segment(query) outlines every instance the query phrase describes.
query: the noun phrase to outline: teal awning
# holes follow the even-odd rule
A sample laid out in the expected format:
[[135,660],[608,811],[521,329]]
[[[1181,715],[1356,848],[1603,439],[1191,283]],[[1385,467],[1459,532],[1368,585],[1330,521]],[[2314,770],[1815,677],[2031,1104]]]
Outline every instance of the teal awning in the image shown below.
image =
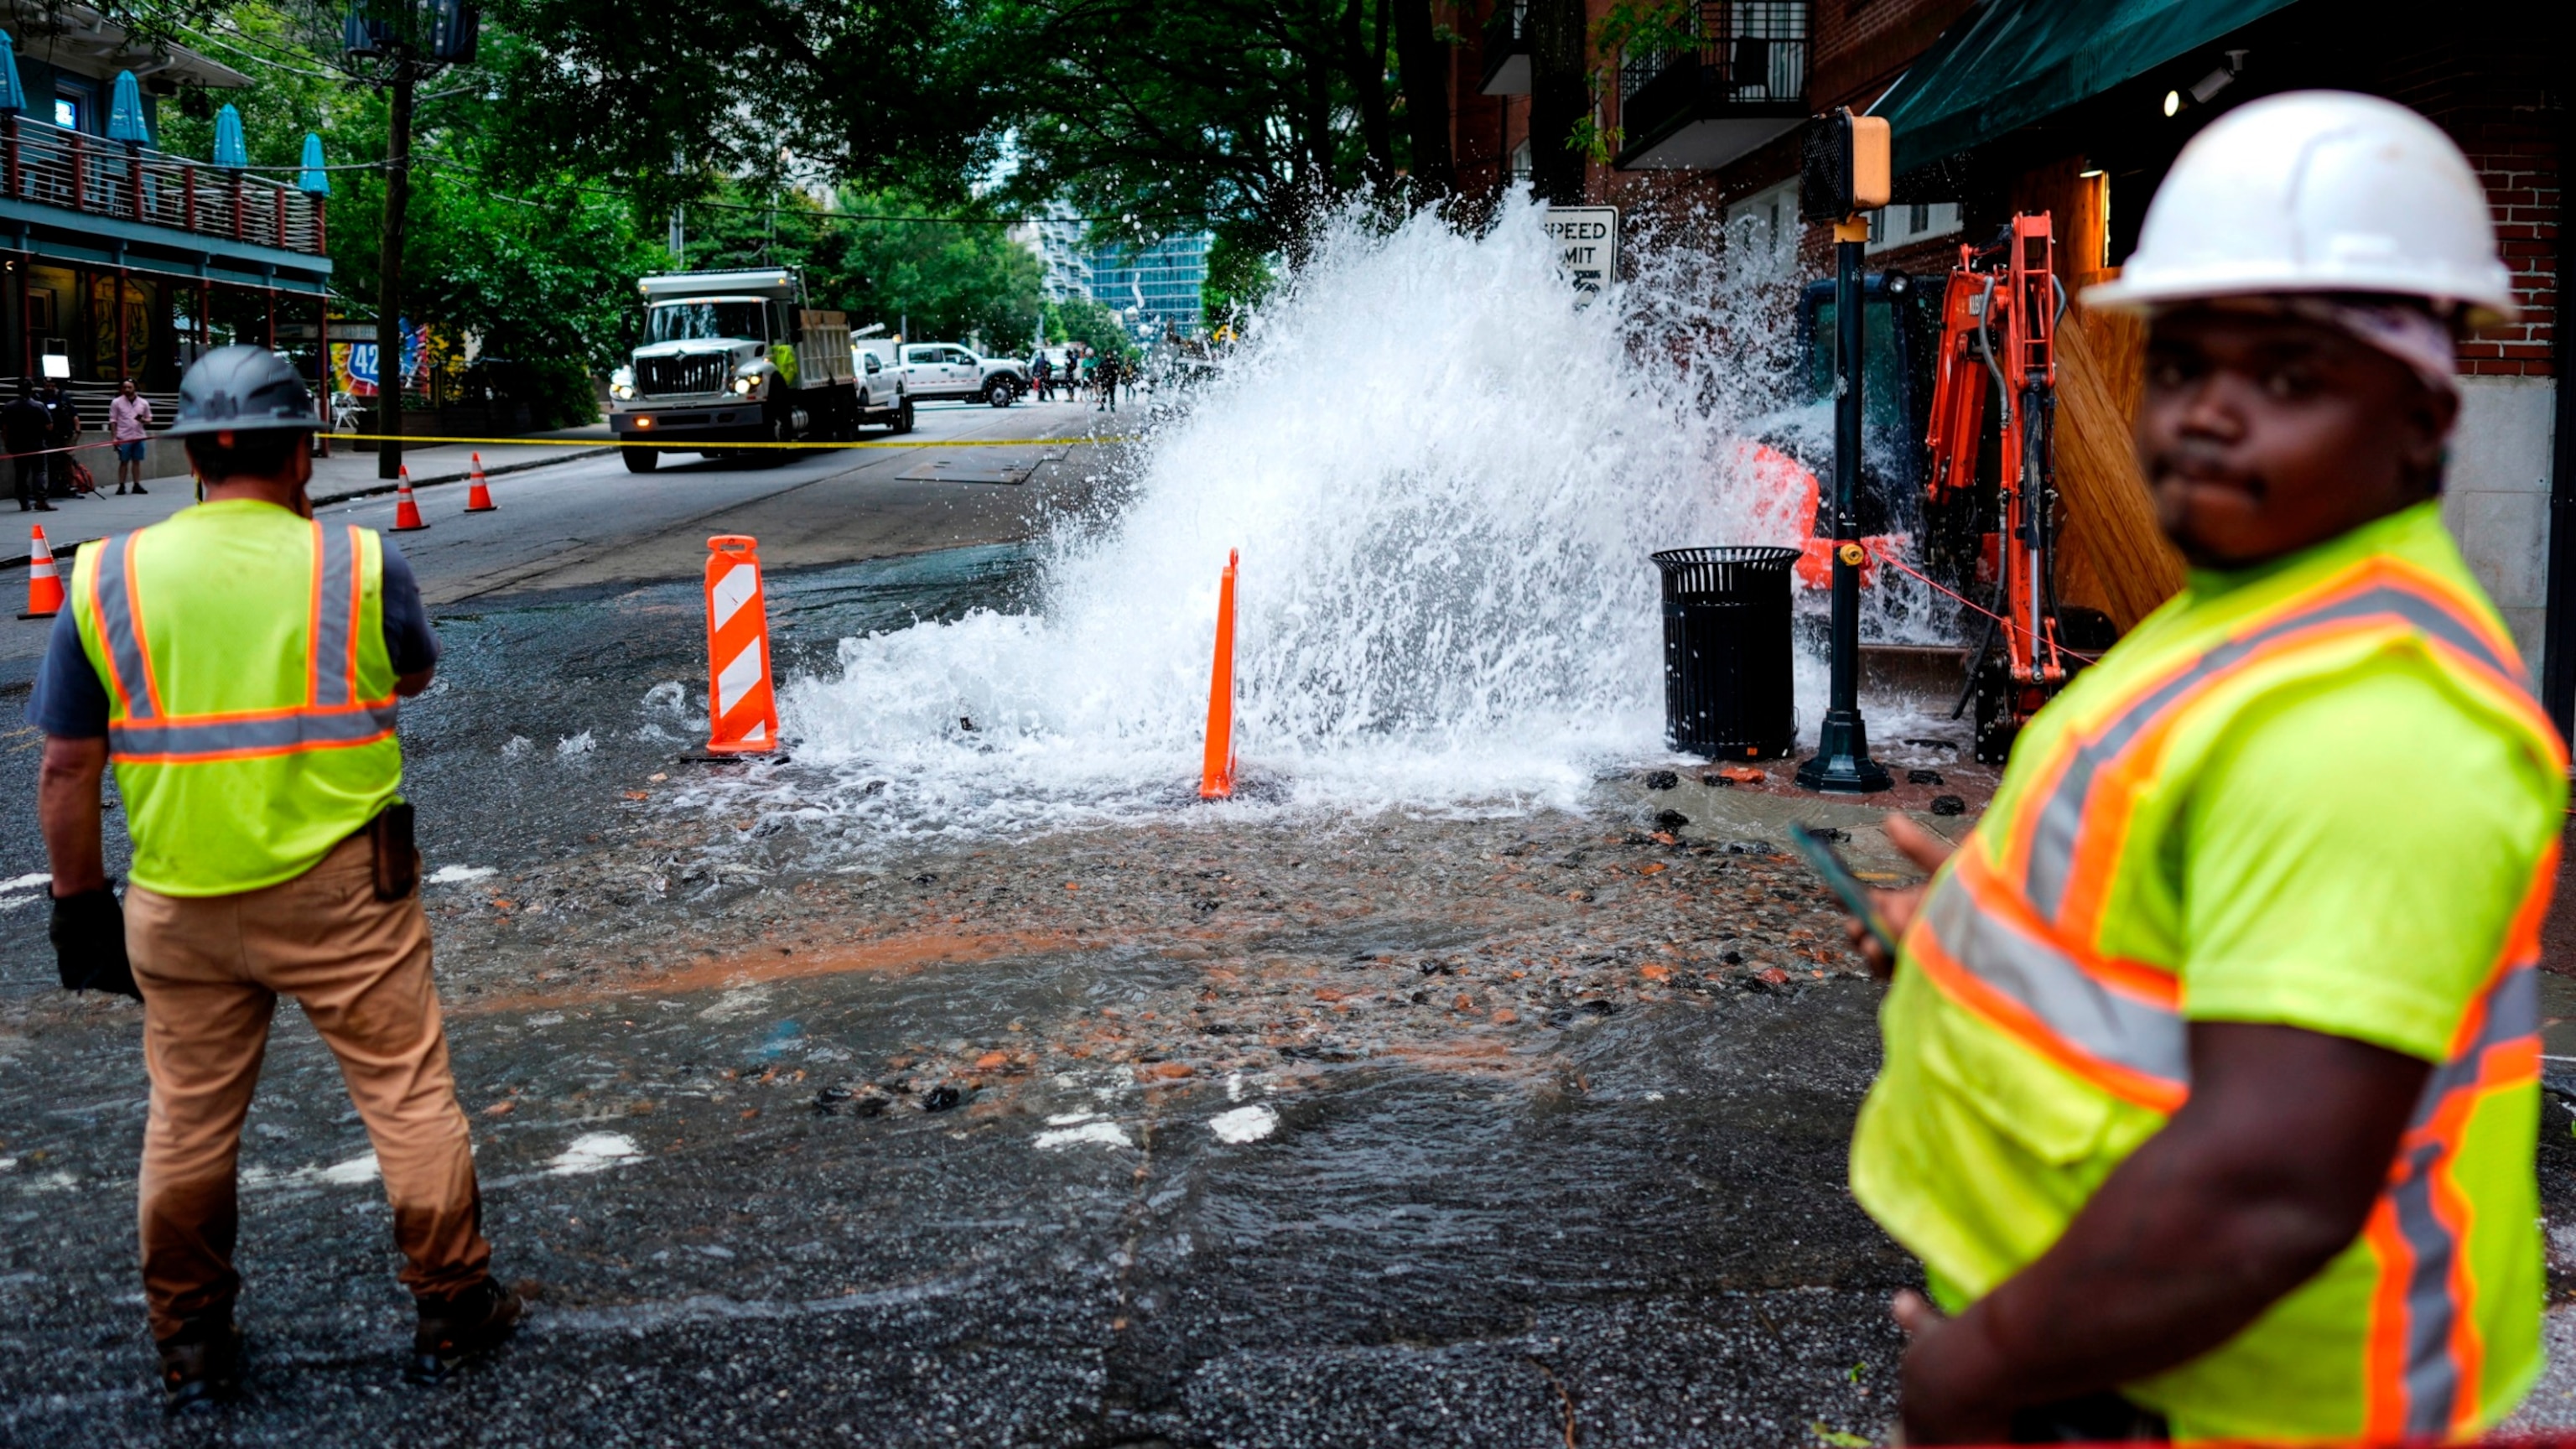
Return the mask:
[[1872,110],[1891,122],[1894,170],[1901,173],[1974,147],[2111,88],[2288,5],[2293,0],[1989,0],[1937,40]]

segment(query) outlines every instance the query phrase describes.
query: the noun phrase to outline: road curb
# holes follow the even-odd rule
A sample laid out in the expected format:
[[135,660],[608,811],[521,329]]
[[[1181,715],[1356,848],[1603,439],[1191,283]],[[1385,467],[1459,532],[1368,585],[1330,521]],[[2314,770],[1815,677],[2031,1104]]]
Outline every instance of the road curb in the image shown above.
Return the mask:
[[[599,447],[571,451],[557,456],[489,467],[482,470],[486,478],[617,452],[615,444],[606,444]],[[373,486],[329,495],[313,496],[310,501],[317,507],[395,493],[400,482],[380,482]],[[411,486],[416,489],[465,481],[471,477],[471,470],[445,475],[411,479]],[[82,544],[93,540],[81,540],[53,547],[51,554],[57,561],[71,558]],[[0,570],[23,568],[31,562],[31,554],[20,554],[14,557],[0,558]]]

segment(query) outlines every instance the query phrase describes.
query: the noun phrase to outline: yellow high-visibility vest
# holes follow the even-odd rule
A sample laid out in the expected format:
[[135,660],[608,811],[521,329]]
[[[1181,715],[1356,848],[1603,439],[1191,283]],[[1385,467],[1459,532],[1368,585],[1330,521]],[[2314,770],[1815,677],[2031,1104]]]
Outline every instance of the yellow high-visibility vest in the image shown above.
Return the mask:
[[397,798],[401,767],[393,667],[382,624],[382,541],[373,530],[308,520],[266,502],[226,501],[193,506],[156,525],[82,546],[70,590],[82,644],[109,697],[109,751],[133,841],[133,882],[169,896],[202,897],[254,890],[298,876]]
[[2514,763],[2487,787],[2513,793],[2520,837],[2500,845],[2490,910],[2498,938],[2460,946],[2486,965],[2482,982],[2455,975],[2440,1055],[2363,1233],[2320,1272],[2215,1351],[2122,1391],[2170,1416],[2177,1438],[2443,1440],[2473,1435],[2509,1411],[2537,1374],[2543,1275],[2533,1154],[2538,1122],[2537,936],[2554,878],[2568,756],[2529,690],[2513,645],[2426,504],[2322,546],[2240,587],[2179,595],[2053,702],[2022,736],[1991,810],[1929,886],[1882,1013],[1887,1063],[1863,1110],[1851,1160],[1855,1195],[1925,1266],[1954,1312],[2012,1276],[2052,1245],[2106,1176],[2168,1121],[2191,1092],[2192,912],[2176,884],[2196,788],[2262,709],[2389,668],[2426,680],[2438,719]]

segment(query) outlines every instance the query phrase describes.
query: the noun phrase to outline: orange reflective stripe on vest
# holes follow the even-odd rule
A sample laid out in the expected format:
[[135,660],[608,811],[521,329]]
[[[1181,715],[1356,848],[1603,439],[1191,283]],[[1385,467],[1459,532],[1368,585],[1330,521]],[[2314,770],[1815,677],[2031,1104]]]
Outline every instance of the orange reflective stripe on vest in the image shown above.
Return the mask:
[[2527,710],[2550,740],[2557,734],[2532,700],[2515,650],[2468,610],[2453,605],[2438,582],[2388,558],[2374,559],[2310,597],[2289,613],[2259,624],[2186,663],[2073,746],[2021,804],[2005,857],[2033,910],[2079,937],[2093,934],[2107,905],[2110,882],[2126,839],[2131,791],[2119,786],[2152,775],[2176,724],[2190,704],[2233,675],[2298,647],[2376,632],[2400,633],[2426,641],[2448,662],[2484,678],[2495,692]]
[[[2101,722],[2063,735],[2004,819],[1990,819],[1932,891],[1905,943],[1907,960],[1942,997],[2106,1095],[2170,1116],[2190,1094],[2189,1038],[2177,965],[2121,959],[2103,948],[2106,912],[2141,798],[2157,780],[2183,721],[2229,679],[2313,649],[2383,636],[2419,644],[2451,675],[2526,721],[2565,767],[2565,748],[2530,694],[2514,647],[2441,580],[2383,555],[2299,595],[2117,701]],[[2557,867],[2554,849],[2539,867],[2488,981],[2425,1087],[2363,1234],[2377,1265],[2366,1341],[2365,1436],[2373,1441],[2445,1437],[2477,1422],[2485,1354],[2467,1245],[2476,1207],[2454,1172],[2471,1117],[2489,1094],[2529,1088],[2538,1078],[2537,932]]]
[[306,700],[303,705],[249,712],[170,714],[164,710],[150,660],[145,622],[134,579],[133,554],[138,534],[109,539],[100,547],[89,598],[104,646],[117,711],[109,726],[110,757],[124,763],[179,763],[248,758],[368,744],[389,737],[396,727],[396,699],[358,700],[358,639],[363,607],[356,527],[312,524],[316,562],[310,621]]
[[2067,1070],[2121,1099],[2168,1114],[2179,1107],[2189,1092],[2186,1033],[2173,974],[2138,963],[2114,963],[2075,949],[2034,917],[1984,866],[1973,849],[1961,852],[1951,877],[1925,901],[1918,926],[1906,943],[1909,958],[1950,998]]
[[2474,1217],[2474,1202],[2452,1175],[2465,1124],[2483,1094],[2528,1087],[2539,1078],[2538,931],[2557,869],[2558,853],[2553,846],[2540,863],[2490,985],[2466,1014],[2455,1036],[2451,1057],[2429,1078],[2392,1164],[2391,1177],[2363,1230],[2383,1268],[2374,1298],[2367,1350],[2365,1437],[2376,1440],[2436,1438],[2472,1425],[2485,1350],[2478,1333],[2477,1286],[2463,1252]]

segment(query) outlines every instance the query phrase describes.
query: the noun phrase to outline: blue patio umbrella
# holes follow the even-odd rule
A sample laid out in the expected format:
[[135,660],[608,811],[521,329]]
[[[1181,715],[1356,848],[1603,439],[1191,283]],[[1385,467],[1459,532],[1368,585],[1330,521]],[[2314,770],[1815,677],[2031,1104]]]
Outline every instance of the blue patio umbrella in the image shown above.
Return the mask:
[[241,118],[236,106],[225,104],[217,115],[212,161],[219,168],[240,169],[249,166]]
[[328,196],[331,191],[330,179],[325,164],[322,142],[318,134],[308,132],[304,139],[300,164],[302,168],[297,183],[297,189],[302,192],[319,196]]
[[25,95],[19,78],[14,51],[14,41],[6,31],[0,31],[0,113],[16,113],[26,110]]
[[145,118],[138,81],[130,70],[119,71],[115,81],[108,133],[109,140],[147,147],[152,144],[152,137]]

